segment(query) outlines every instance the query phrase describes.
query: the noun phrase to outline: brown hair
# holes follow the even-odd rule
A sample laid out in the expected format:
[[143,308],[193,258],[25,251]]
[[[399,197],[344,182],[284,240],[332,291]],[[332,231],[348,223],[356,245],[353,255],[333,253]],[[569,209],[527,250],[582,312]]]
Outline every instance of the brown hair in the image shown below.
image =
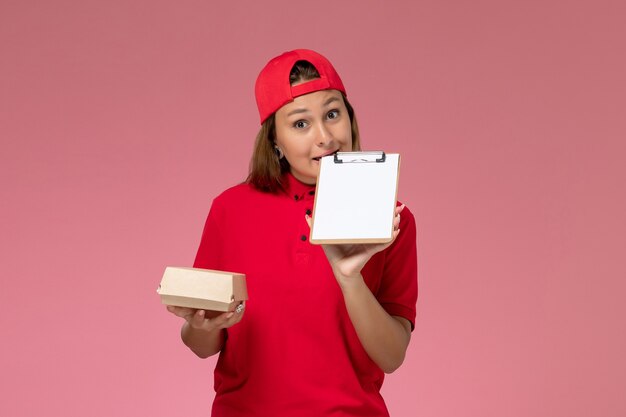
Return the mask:
[[[283,189],[282,178],[284,173],[288,172],[290,167],[286,158],[279,159],[275,149],[275,115],[271,114],[262,125],[256,137],[254,148],[250,164],[250,170],[246,182],[261,191],[275,193]],[[312,64],[307,61],[297,61],[291,71],[289,79],[291,85],[298,83],[312,80],[320,77],[319,73]],[[360,138],[358,126],[354,110],[344,95],[343,97],[351,122],[352,140],[352,150],[356,151],[360,150]]]

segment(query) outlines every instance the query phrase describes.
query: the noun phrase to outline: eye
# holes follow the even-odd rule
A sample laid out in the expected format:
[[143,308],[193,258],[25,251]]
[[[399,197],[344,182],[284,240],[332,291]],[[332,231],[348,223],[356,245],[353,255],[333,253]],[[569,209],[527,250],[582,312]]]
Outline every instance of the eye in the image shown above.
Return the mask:
[[326,119],[335,119],[339,117],[339,110],[332,110],[328,112],[326,117],[328,118]]
[[309,124],[304,120],[298,120],[292,125],[297,129],[304,129]]

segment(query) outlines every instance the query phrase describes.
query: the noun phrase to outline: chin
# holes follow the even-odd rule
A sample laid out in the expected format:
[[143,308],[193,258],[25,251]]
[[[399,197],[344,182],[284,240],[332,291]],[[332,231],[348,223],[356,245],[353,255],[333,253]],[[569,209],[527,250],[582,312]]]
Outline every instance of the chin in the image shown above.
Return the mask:
[[317,181],[317,177],[319,173],[319,169],[318,169],[313,172],[295,172],[295,174],[292,170],[292,174],[300,181],[307,184],[316,184]]

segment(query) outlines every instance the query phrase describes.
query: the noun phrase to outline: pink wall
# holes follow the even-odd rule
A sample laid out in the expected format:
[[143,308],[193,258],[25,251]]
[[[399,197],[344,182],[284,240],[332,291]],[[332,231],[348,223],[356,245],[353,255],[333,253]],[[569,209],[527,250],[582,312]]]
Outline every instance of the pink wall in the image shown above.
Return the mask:
[[178,341],[179,322],[161,307],[155,290],[165,265],[190,265],[210,202],[218,192],[244,178],[257,123],[252,87],[256,74],[270,56],[299,46],[321,50],[337,65],[359,115],[365,146],[402,152],[401,198],[415,211],[419,226],[420,288],[417,326],[405,365],[387,379],[384,391],[393,417],[522,416],[580,417],[626,415],[623,393],[626,377],[624,315],[626,224],[625,167],[626,110],[625,9],[622,1],[349,1],[322,2],[102,1],[0,2],[0,249],[3,273],[0,294],[0,416],[208,415],[211,400],[213,360],[197,360]]

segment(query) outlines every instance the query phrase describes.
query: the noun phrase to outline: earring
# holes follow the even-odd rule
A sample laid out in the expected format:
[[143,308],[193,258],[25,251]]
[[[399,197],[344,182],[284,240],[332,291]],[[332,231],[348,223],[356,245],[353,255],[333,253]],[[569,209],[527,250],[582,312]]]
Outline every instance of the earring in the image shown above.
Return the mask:
[[277,146],[275,146],[275,152],[279,160],[283,158],[284,157],[284,153],[283,153],[282,149],[281,149]]

